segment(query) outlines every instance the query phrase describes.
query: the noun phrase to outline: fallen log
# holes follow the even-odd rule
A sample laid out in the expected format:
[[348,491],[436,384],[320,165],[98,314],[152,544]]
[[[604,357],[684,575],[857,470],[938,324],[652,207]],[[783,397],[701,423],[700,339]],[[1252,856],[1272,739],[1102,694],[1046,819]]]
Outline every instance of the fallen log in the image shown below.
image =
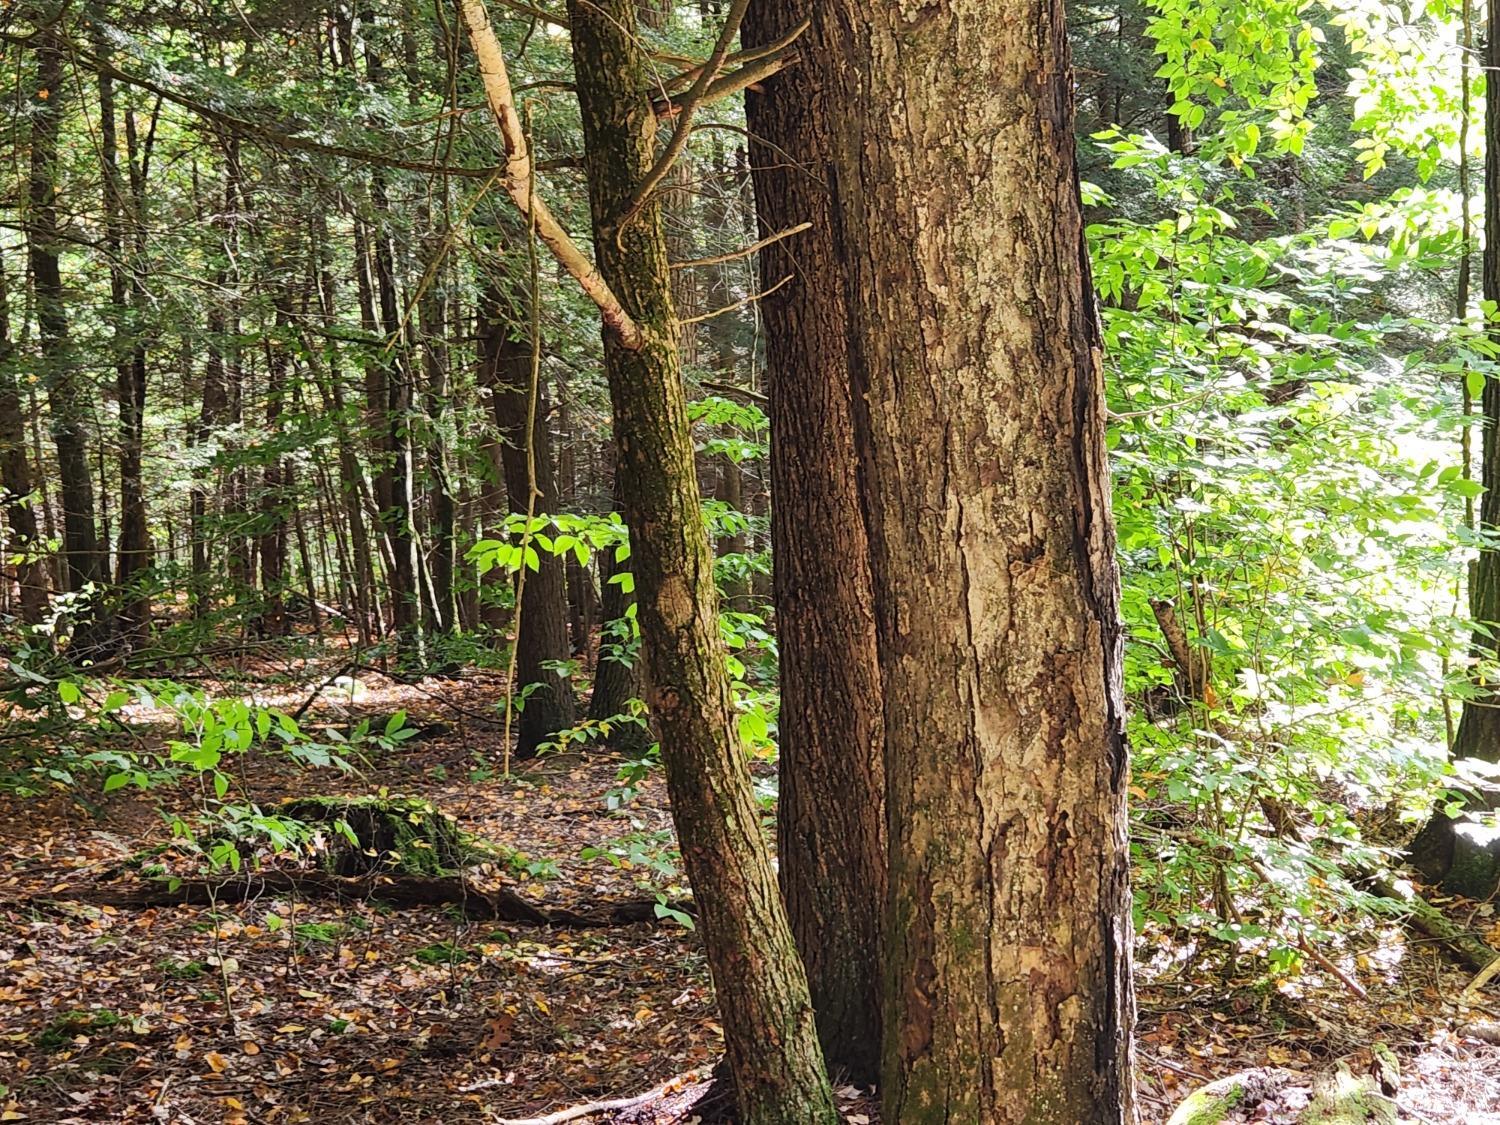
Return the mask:
[[[396,906],[455,906],[470,920],[512,922],[526,925],[577,928],[600,927],[657,920],[657,899],[636,899],[604,904],[600,909],[586,913],[538,904],[505,887],[485,889],[460,876],[420,876],[378,873],[354,877],[319,871],[272,870],[241,873],[232,877],[155,880],[128,885],[106,885],[80,888],[64,897],[52,894],[47,899],[133,909],[180,905],[212,905],[234,903],[276,894],[329,895],[360,901],[375,899]],[[671,908],[691,912],[691,904],[673,903]]]
[[1436,907],[1414,891],[1400,889],[1387,879],[1376,877],[1370,880],[1370,889],[1382,897],[1402,903],[1407,909],[1406,923],[1443,945],[1461,961],[1476,971],[1483,970],[1500,956],[1500,952],[1477,936],[1452,922]]

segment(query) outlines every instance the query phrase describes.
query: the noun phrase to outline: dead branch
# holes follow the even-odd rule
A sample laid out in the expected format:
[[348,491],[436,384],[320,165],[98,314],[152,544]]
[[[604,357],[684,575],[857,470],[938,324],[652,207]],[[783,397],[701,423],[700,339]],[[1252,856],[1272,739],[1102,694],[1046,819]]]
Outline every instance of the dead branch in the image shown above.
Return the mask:
[[501,136],[505,155],[504,187],[522,214],[532,222],[540,239],[599,309],[606,326],[626,349],[636,351],[643,345],[643,333],[594,266],[536,193],[527,141],[516,105],[502,49],[491,24],[483,0],[461,0],[460,10],[471,44],[476,54],[487,99]]
[[670,269],[684,269],[701,267],[725,263],[747,257],[770,245],[811,228],[813,223],[806,221],[766,237],[742,249],[724,254],[672,263]]
[[[767,58],[784,54],[791,45],[805,33],[810,25],[810,20],[804,20],[781,38],[758,47],[746,49],[731,55],[724,60],[723,66],[733,72]],[[707,63],[699,63],[666,81],[662,88],[669,93],[674,93],[685,88],[698,78]]]
[[[752,87],[796,62],[798,57],[795,52],[789,50],[780,54],[767,57],[724,75],[712,82],[697,103],[701,106],[724,99]],[[654,104],[658,117],[664,121],[678,117],[686,104],[686,94],[667,98]]]
[[[610,234],[615,238],[637,217],[654,191],[666,177],[687,144],[691,134],[692,119],[724,63],[749,4],[749,0],[732,0],[720,35],[692,86],[683,97],[675,115],[677,119],[673,134],[652,168],[635,188]],[[479,0],[464,0],[465,11]]]
[[775,292],[793,280],[793,275],[788,274],[775,284],[760,292],[752,294],[727,306],[702,314],[677,320],[678,325],[686,325],[700,322],[718,317],[759,300]]
[[501,1118],[497,1125],[560,1125],[597,1114],[635,1108],[661,1098],[671,1090],[678,1080],[674,1079],[658,1086],[642,1094],[631,1097],[595,1101],[566,1108],[540,1117],[518,1118]]

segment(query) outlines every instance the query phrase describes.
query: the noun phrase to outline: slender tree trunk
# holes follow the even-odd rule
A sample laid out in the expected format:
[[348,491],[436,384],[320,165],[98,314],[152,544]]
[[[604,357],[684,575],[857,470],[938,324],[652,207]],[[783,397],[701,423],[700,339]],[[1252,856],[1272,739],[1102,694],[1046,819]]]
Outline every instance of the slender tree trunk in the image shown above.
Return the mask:
[[659,732],[674,818],[686,868],[700,902],[702,930],[723,1019],[728,1063],[736,1085],[741,1119],[749,1125],[821,1125],[838,1120],[821,1057],[805,978],[780,899],[737,726],[719,631],[712,556],[703,521],[678,354],[670,272],[658,203],[650,200],[624,229],[616,229],[656,159],[652,72],[639,42],[634,0],[568,0],[598,265],[604,280],[641,328],[640,346],[630,351],[611,330],[605,333],[605,363],[614,411],[620,489],[631,541],[650,707]]
[[289,339],[292,312],[289,295],[283,288],[276,296],[274,331],[266,346],[267,378],[265,420],[267,440],[273,447],[263,470],[257,540],[262,598],[260,625],[264,635],[275,637],[284,636],[290,629],[285,607],[288,505],[288,470],[285,460],[277,450],[282,440],[282,419],[290,362]]
[[[590,571],[570,553],[565,558],[568,605],[568,626],[573,653],[581,660],[587,661],[592,632],[598,616],[598,597]],[[559,449],[557,474],[558,510],[576,510],[578,506],[575,452],[579,438],[572,428],[566,389],[560,387],[558,413],[561,445]]]
[[[557,494],[552,472],[545,400],[536,404],[528,459],[526,428],[532,413],[529,402],[532,359],[532,346],[515,332],[504,294],[491,286],[484,295],[480,382],[488,391],[501,442],[501,456],[510,513],[524,515],[532,506],[537,516],[557,511]],[[537,569],[526,574],[516,655],[516,691],[536,683],[519,717],[517,757],[533,756],[539,745],[575,722],[575,702],[570,682],[546,664],[570,658],[564,561],[551,553],[539,552]],[[533,483],[536,489],[535,504],[530,504]]]
[[37,624],[45,618],[48,602],[48,583],[45,565],[41,558],[36,515],[32,503],[33,484],[26,448],[25,415],[13,364],[13,346],[10,333],[9,280],[4,264],[0,259],[0,500],[4,505],[10,535],[6,553],[18,560],[14,576],[18,586],[21,619],[28,624]]
[[[635,600],[622,583],[612,580],[627,569],[616,557],[616,549],[607,548],[599,554],[601,593],[600,615],[602,626],[600,643],[589,706],[588,719],[601,722],[630,712],[630,700],[645,699],[646,693],[636,628],[627,615]],[[606,742],[610,748],[622,754],[638,754],[648,749],[654,739],[651,732],[638,724],[627,722],[614,727]],[[615,495],[617,506],[623,506],[619,499],[618,477],[616,473]]]
[[1118,588],[1104,436],[1102,374],[1074,162],[1072,81],[1061,1],[953,0],[917,15],[876,0],[821,0],[802,59],[825,94],[832,143],[829,181],[846,281],[854,413],[880,654],[889,853],[882,1095],[886,1125],[1074,1125],[1132,1121],[1130,919]]
[[[1482,899],[1493,893],[1500,878],[1500,843],[1481,842],[1459,828],[1440,804],[1411,846],[1411,860],[1429,880],[1440,881],[1446,892]],[[1482,294],[1485,301],[1500,301],[1500,80],[1486,82],[1485,121],[1485,192]],[[1471,567],[1469,577],[1470,616],[1478,624],[1471,636],[1471,649],[1475,660],[1491,666],[1500,659],[1500,634],[1494,630],[1500,619],[1500,550],[1484,546]],[[1479,402],[1483,433],[1477,477],[1485,487],[1478,510],[1479,527],[1490,533],[1500,530],[1500,379],[1486,378]],[[1500,762],[1500,695],[1480,684],[1473,698],[1465,700],[1450,758]],[[1486,73],[1493,76],[1500,63],[1500,0],[1487,0],[1489,32],[1483,54]],[[1494,809],[1494,797],[1476,793],[1469,802],[1471,812]]]
[[403,646],[409,648],[420,664],[423,660],[422,599],[419,583],[419,548],[413,516],[412,378],[407,335],[402,322],[395,278],[395,253],[387,218],[389,207],[382,173],[376,172],[371,193],[378,224],[374,232],[375,279],[386,349],[390,354],[385,373],[385,419],[389,452],[390,502],[384,513],[393,557],[392,596],[395,628]]
[[[812,229],[764,249],[759,262],[763,288],[790,274],[795,280],[760,303],[765,329],[771,439],[771,523],[781,693],[778,834],[781,885],[809,979],[827,1064],[861,1085],[877,1082],[880,1063],[881,918],[886,878],[883,799],[883,721],[868,547],[858,491],[841,252],[835,240],[828,184],[829,89],[811,68],[796,65],[771,78],[763,94],[747,96],[747,120],[758,143],[752,152],[757,207],[764,236],[810,221]],[[814,0],[763,0],[752,5],[742,32],[746,48],[777,41],[810,17]],[[784,153],[794,153],[802,167],[791,167]]]
[[[100,133],[107,243],[110,251],[110,281],[115,337],[119,431],[120,520],[116,580],[122,599],[117,616],[121,634],[135,644],[145,640],[150,620],[149,594],[139,586],[150,563],[150,544],[142,471],[147,367],[145,289],[143,280],[145,181],[149,149],[143,158],[132,113],[126,113],[126,157],[130,190],[127,196],[119,167],[119,144],[113,80],[104,73],[98,79]],[[103,54],[107,50],[102,41],[95,47]],[[147,144],[154,138],[154,117]]]

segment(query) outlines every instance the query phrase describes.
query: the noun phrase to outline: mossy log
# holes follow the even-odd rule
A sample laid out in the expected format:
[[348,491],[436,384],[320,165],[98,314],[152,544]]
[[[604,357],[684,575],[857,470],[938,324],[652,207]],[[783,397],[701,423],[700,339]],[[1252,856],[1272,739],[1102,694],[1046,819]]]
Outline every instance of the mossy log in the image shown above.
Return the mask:
[[1500,955],[1495,949],[1475,934],[1462,928],[1447,918],[1440,910],[1414,891],[1405,891],[1385,878],[1374,878],[1371,883],[1371,890],[1383,897],[1402,903],[1408,909],[1407,924],[1439,942],[1466,965],[1477,971],[1485,968]]
[[1319,1080],[1314,1086],[1314,1098],[1300,1117],[1301,1125],[1396,1125],[1398,1104],[1379,1089],[1378,1080],[1373,1076],[1356,1076],[1342,1063],[1333,1075]]
[[1302,1080],[1295,1072],[1273,1067],[1251,1069],[1211,1082],[1195,1091],[1182,1101],[1169,1119],[1167,1125],[1216,1125],[1229,1120],[1229,1114],[1251,1109]]
[[[484,888],[458,876],[435,877],[389,874],[348,877],[322,872],[266,870],[216,878],[162,879],[131,885],[105,885],[71,891],[63,901],[57,896],[31,900],[27,904],[69,911],[72,903],[84,903],[134,909],[181,905],[220,906],[276,894],[331,895],[354,901],[377,900],[397,907],[446,906],[457,908],[468,920],[507,921],[526,925],[583,928],[658,921],[658,900],[651,898],[606,902],[584,912],[534,903],[506,887]],[[670,908],[692,914],[693,903],[674,900]]]
[[411,797],[369,797],[355,798],[314,796],[288,799],[275,807],[276,816],[326,828],[318,845],[317,859],[325,871],[350,878],[378,872],[394,872],[425,876],[450,876],[478,862],[502,858],[499,852],[473,839],[460,829],[455,819],[425,800]]
[[[1247,1070],[1212,1082],[1189,1095],[1175,1110],[1167,1125],[1214,1125],[1243,1118],[1244,1113],[1300,1087],[1306,1088],[1309,1076],[1280,1068],[1269,1067]],[[1397,1120],[1397,1103],[1380,1089],[1380,1075],[1355,1076],[1344,1063],[1332,1074],[1321,1077],[1312,1082],[1311,1098],[1293,1120],[1302,1125],[1393,1125]]]

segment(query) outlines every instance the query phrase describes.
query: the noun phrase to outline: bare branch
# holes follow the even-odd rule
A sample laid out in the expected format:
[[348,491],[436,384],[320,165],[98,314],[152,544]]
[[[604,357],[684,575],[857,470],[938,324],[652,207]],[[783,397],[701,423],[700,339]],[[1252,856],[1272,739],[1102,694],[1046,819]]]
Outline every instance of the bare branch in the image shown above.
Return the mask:
[[725,263],[747,257],[765,247],[811,228],[813,224],[809,220],[766,237],[742,249],[724,254],[679,262],[670,264],[672,269],[680,269],[701,267]]
[[706,313],[678,320],[677,324],[681,326],[700,322],[715,318],[755,302],[775,292],[793,280],[793,275],[788,274],[775,284],[760,292],[752,294],[731,304]]
[[[808,29],[811,21],[805,20],[790,32],[779,39],[761,46],[740,51],[725,58],[723,68],[738,69],[771,56],[782,54]],[[670,93],[684,89],[696,80],[707,64],[699,63],[668,80],[663,87]]]
[[460,0],[461,15],[478,60],[486,96],[499,129],[506,158],[503,180],[507,192],[523,214],[534,224],[538,236],[599,309],[606,326],[624,347],[633,351],[642,347],[643,333],[589,259],[552,214],[544,201],[535,192],[526,138],[516,106],[503,54],[482,0]]
[[633,192],[630,200],[620,217],[613,225],[612,235],[616,238],[639,214],[652,194],[668,174],[690,139],[692,117],[723,64],[736,37],[750,0],[732,0],[723,27],[711,53],[677,111],[677,119],[673,134],[652,168]]
[[758,405],[769,405],[769,399],[767,395],[745,388],[726,383],[706,380],[702,380],[698,385],[702,388],[727,397],[737,397]]
[[[781,52],[757,60],[712,82],[699,100],[698,105],[705,105],[736,94],[770,77],[798,59],[795,52],[788,48]],[[664,101],[657,102],[655,107],[659,118],[670,119],[679,115],[687,101],[686,96],[669,98]]]

